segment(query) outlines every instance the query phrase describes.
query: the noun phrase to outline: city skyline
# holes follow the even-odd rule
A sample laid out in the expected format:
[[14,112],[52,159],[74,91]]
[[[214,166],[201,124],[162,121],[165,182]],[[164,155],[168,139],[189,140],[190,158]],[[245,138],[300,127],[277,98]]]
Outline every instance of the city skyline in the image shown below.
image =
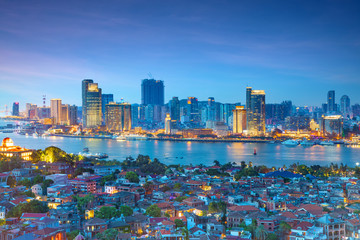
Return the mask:
[[193,96],[204,100],[211,96],[221,102],[244,102],[245,96],[242,90],[248,86],[266,90],[268,103],[276,103],[290,99],[296,105],[321,106],[328,90],[335,90],[338,104],[342,95],[348,95],[353,103],[359,103],[360,99],[356,91],[360,86],[358,65],[360,61],[359,47],[360,35],[356,23],[360,21],[358,13],[360,4],[355,1],[340,3],[323,1],[312,3],[296,1],[291,3],[243,2],[179,2],[169,3],[161,1],[153,3],[144,1],[132,2],[110,2],[106,5],[93,1],[72,3],[24,2],[20,3],[7,1],[0,3],[0,52],[0,81],[2,85],[0,110],[4,110],[5,103],[10,108],[13,102],[19,102],[22,110],[25,103],[30,102],[40,105],[44,93],[48,99],[61,98],[65,102],[81,105],[78,81],[88,78],[100,83],[105,93],[113,93],[118,101],[122,98],[129,103],[140,103],[141,95],[139,88],[142,79],[149,78],[153,73],[153,78],[165,81],[165,103],[175,95],[182,99]]

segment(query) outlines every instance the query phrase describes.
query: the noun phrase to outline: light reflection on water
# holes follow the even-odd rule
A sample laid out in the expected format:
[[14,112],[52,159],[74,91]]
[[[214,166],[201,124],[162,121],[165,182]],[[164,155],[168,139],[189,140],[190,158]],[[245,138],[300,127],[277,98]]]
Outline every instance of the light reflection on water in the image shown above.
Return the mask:
[[[111,159],[123,160],[128,156],[133,156],[134,158],[139,154],[144,154],[148,155],[152,158],[157,158],[161,161],[168,164],[203,164],[208,165],[212,164],[215,159],[222,163],[231,162],[235,162],[239,164],[243,161],[247,162],[251,161],[256,165],[278,166],[289,165],[293,163],[304,163],[310,165],[316,164],[325,165],[332,163],[343,163],[353,167],[359,161],[358,157],[360,152],[360,148],[340,146],[322,146],[302,147],[304,146],[289,147],[279,144],[249,143],[206,143],[192,142],[148,141],[124,141],[93,139],[69,138],[56,137],[36,138],[15,134],[8,134],[0,133],[0,139],[7,137],[11,137],[16,145],[28,148],[37,149],[43,149],[49,146],[56,146],[70,153],[79,153],[83,148],[88,147],[91,153],[102,152],[107,153]],[[253,155],[255,148],[258,155]]]

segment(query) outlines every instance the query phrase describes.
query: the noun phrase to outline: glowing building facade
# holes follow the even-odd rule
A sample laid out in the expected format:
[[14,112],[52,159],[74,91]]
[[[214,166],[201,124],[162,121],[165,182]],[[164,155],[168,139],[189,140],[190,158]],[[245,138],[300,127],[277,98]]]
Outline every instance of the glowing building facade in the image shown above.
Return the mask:
[[342,137],[343,133],[343,117],[340,115],[331,115],[329,116],[324,116],[322,117],[321,126],[321,131],[323,136],[332,137]]
[[166,113],[165,124],[165,134],[171,134],[171,118],[169,112],[167,115]]
[[61,124],[62,117],[61,119],[62,113],[62,100],[60,99],[51,99],[51,104],[50,106],[51,116],[54,120],[54,123],[58,125]]
[[262,90],[252,90],[251,88],[247,88],[246,91],[246,112],[247,118],[246,116],[247,124],[247,131],[249,135],[254,136],[264,136],[266,127],[265,122],[266,118],[265,107],[265,92]]
[[102,117],[102,92],[101,88],[98,87],[98,84],[93,82],[94,81],[90,79],[86,79],[82,81],[82,96],[83,126],[86,127],[96,127],[100,125],[101,125]]
[[236,106],[236,107],[233,111],[233,133],[235,134],[239,134],[243,133],[244,130],[246,130],[247,121],[246,120],[246,108],[245,110],[244,106]]
[[131,130],[131,105],[127,103],[119,103],[111,102],[111,103],[105,105],[106,126],[108,130],[113,131],[127,131]]
[[34,150],[26,149],[18,146],[14,146],[14,143],[12,139],[8,138],[4,138],[0,147],[0,155],[7,157],[19,157],[25,160],[31,160],[31,156]]

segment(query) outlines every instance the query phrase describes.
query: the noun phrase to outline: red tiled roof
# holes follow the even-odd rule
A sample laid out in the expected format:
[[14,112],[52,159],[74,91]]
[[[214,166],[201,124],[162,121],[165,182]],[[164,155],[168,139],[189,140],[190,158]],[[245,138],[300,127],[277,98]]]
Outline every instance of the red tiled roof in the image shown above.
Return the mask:
[[260,211],[259,209],[251,205],[243,205],[241,206],[235,206],[229,207],[229,210],[232,211],[243,211],[252,212],[256,212]]
[[21,217],[21,219],[28,218],[40,218],[45,217],[48,215],[45,213],[23,213]]

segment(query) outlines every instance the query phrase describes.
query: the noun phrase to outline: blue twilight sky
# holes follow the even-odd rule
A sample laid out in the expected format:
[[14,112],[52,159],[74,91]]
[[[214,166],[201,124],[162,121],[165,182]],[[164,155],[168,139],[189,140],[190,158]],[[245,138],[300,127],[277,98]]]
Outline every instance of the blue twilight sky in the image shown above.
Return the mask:
[[140,103],[140,80],[148,77],[150,72],[154,78],[165,81],[165,97],[167,102],[172,96],[186,97],[195,96],[204,101],[209,95],[222,102],[245,102],[245,86],[266,90],[268,104],[290,99],[297,105],[319,105],[326,101],[327,90],[336,90],[336,102],[344,94],[349,95],[352,104],[360,101],[360,1],[333,0],[329,1],[288,1],[192,0],[148,0],[100,1],[84,0],[60,1],[0,0],[0,110],[18,100],[22,109],[27,101],[41,105],[43,93],[49,98],[62,98],[64,103],[81,105],[81,79],[90,78],[98,82],[104,93],[114,93],[117,101],[122,98],[132,103]]

